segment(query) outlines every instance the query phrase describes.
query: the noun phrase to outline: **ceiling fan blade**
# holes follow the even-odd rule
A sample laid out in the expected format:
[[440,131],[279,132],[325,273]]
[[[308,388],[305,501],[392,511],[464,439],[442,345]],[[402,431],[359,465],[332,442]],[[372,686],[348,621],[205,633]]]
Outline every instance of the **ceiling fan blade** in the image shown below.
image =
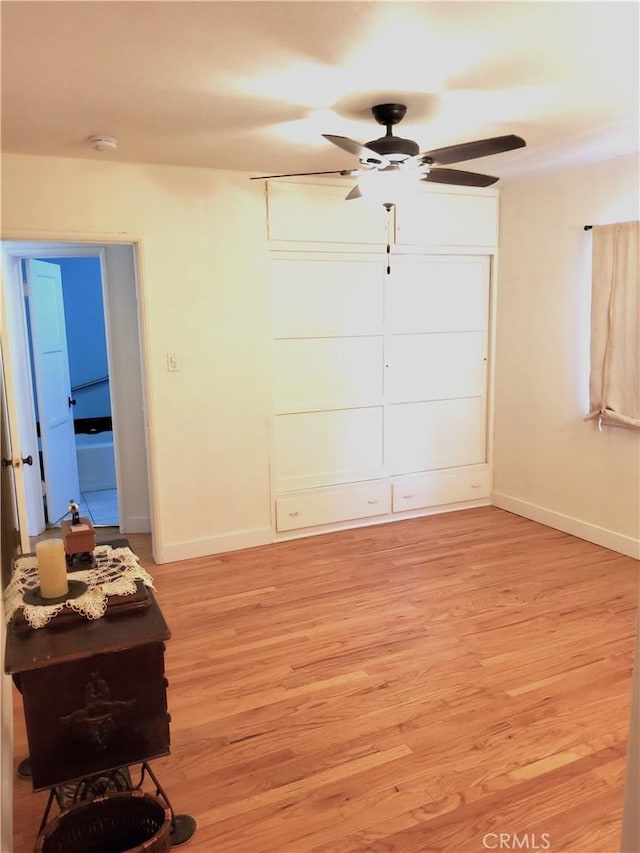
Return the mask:
[[349,200],[360,198],[362,197],[362,193],[358,185],[354,186],[344,199]]
[[412,159],[418,162],[431,162],[437,165],[445,165],[504,152],[526,146],[525,140],[515,135],[502,136],[453,145],[418,154]]
[[433,168],[420,180],[423,181],[462,186],[485,187],[492,185],[499,180],[499,178],[487,175],[454,169],[438,168]]
[[314,172],[296,173],[280,174],[276,175],[258,176],[250,177],[249,180],[261,180],[265,179],[289,177],[300,176],[309,176],[320,175],[337,174],[343,176],[350,176],[360,174],[360,170],[355,169],[353,170],[338,170]]
[[371,163],[377,165],[388,165],[389,161],[383,156],[355,141],[345,137],[327,134],[322,134],[324,138],[346,151],[357,156],[366,163]]

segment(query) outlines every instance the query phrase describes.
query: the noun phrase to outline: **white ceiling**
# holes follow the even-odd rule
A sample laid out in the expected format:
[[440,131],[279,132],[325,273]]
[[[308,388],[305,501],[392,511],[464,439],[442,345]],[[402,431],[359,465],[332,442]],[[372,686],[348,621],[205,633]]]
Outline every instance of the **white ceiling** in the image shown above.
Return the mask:
[[[466,163],[462,168],[483,171],[506,178],[543,169],[587,163],[639,150],[639,113],[638,4],[634,2],[334,2],[243,2],[164,2],[157,0],[94,2],[18,2],[2,0],[2,146],[4,151],[244,170],[258,174],[351,168],[357,159],[324,141],[321,132],[346,136],[364,143],[385,133],[369,114],[372,104],[391,101],[408,104],[407,117],[395,132],[416,140],[422,150],[509,133],[524,136],[527,148]],[[88,148],[87,136],[100,133],[119,138],[119,151],[102,155]]]

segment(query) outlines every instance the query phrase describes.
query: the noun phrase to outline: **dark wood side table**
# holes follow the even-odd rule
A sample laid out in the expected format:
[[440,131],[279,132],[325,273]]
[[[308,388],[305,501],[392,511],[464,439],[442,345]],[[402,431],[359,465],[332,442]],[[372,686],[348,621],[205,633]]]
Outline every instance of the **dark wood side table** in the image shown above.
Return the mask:
[[[34,790],[51,789],[74,782],[80,783],[90,777],[140,762],[156,782],[147,762],[170,752],[170,736],[164,668],[165,643],[171,634],[152,591],[148,590],[148,604],[127,613],[90,620],[81,618],[57,628],[55,620],[46,628],[17,632],[12,622],[7,629],[5,668],[22,694]],[[177,816],[188,820],[190,828],[189,837],[195,832],[195,821],[187,816]],[[189,838],[172,841],[178,845]]]

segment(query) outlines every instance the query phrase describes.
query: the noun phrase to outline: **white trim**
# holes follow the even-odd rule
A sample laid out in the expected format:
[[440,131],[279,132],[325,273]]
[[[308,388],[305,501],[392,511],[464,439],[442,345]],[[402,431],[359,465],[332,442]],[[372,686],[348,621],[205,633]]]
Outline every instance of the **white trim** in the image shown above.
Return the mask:
[[82,246],[88,244],[98,245],[103,244],[136,244],[142,241],[141,235],[133,232],[93,232],[79,233],[63,231],[32,230],[25,228],[16,230],[1,230],[0,235],[0,240],[6,243],[13,242],[24,243],[32,242],[42,244],[57,244],[62,243]]
[[492,490],[491,497],[491,502],[495,506],[601,546],[638,560],[640,560],[640,540],[581,520]]
[[272,527],[263,527],[217,536],[209,537],[188,542],[179,542],[159,546],[154,557],[156,563],[160,564],[200,557],[211,556],[237,550],[270,544],[274,541]]
[[[497,248],[489,257],[489,277],[487,319],[487,361],[485,365],[485,395],[487,420],[486,425],[486,462],[489,473],[489,490],[493,487],[494,462],[495,454],[495,414],[496,384],[497,344],[498,318],[499,279],[498,273],[499,256]],[[496,208],[496,233],[499,233],[500,217],[499,190],[496,190],[497,203]]]
[[201,557],[220,555],[228,552],[267,545],[297,539],[302,539],[324,534],[384,524],[488,506],[490,502],[488,498],[435,506],[415,511],[400,512],[364,519],[360,519],[277,533],[270,526],[186,542],[168,544],[158,549],[158,553],[154,558],[156,563],[160,564]]
[[[385,242],[363,244],[353,243],[322,243],[302,241],[289,241],[269,240],[269,251],[275,253],[297,253],[301,252],[312,253],[316,255],[337,254],[349,254],[358,256],[364,254],[375,255],[377,260],[386,265]],[[437,244],[432,245],[418,244],[399,244],[391,242],[392,257],[406,255],[412,256],[419,255],[453,255],[457,256],[474,255],[482,256],[487,255],[494,255],[498,252],[496,245],[486,245],[470,246],[454,244]]]
[[149,516],[135,516],[131,515],[126,517],[126,521],[124,523],[121,518],[120,526],[124,535],[131,533],[148,533],[151,526],[151,520]]

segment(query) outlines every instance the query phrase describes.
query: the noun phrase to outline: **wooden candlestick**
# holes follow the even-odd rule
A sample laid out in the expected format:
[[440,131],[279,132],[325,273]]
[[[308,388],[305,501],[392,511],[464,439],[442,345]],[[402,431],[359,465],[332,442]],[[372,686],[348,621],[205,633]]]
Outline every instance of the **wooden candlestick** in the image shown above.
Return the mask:
[[36,554],[41,596],[48,599],[56,598],[66,595],[68,591],[67,567],[64,546],[62,539],[47,539],[36,544]]

